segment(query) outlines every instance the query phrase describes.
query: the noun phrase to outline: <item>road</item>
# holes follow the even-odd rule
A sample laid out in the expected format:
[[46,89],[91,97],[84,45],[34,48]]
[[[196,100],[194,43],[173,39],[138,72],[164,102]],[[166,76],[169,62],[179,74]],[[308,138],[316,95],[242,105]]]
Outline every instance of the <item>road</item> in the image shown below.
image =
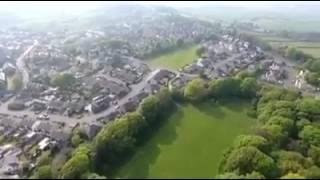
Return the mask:
[[[129,99],[135,96],[141,92],[143,88],[145,88],[148,83],[149,80],[153,78],[156,73],[157,73],[159,69],[156,69],[149,73],[142,81],[137,84],[131,86],[131,90],[128,94],[118,101],[118,106],[120,107],[129,101]],[[82,118],[81,121],[83,120],[85,121],[89,121],[93,119],[96,119],[100,117],[104,117],[108,115],[116,110],[116,106],[113,105],[106,110],[102,112],[97,114],[93,114],[89,116]]]
[[[104,117],[108,115],[116,110],[116,106],[112,105],[107,109],[106,110],[96,114],[88,114],[83,117],[79,119],[73,117],[69,117],[61,115],[55,114],[51,114],[49,115],[50,119],[50,121],[63,123],[61,122],[63,122],[67,124],[86,123],[91,123],[96,122],[96,118]],[[157,73],[158,69],[151,72],[140,82],[138,84],[132,85],[132,89],[128,94],[118,101],[118,105],[121,106],[129,101],[129,99],[135,96],[142,91],[143,88],[147,85],[149,80],[153,78],[156,73]],[[32,119],[36,119],[38,115],[34,114],[35,113],[29,110],[17,111],[11,111],[7,109],[7,105],[10,101],[9,99],[9,101],[5,103],[0,106],[0,112],[6,114],[8,114],[14,116],[22,116],[26,115]]]
[[[116,106],[112,105],[107,109],[97,114],[87,114],[83,117],[79,119],[73,117],[61,116],[63,115],[50,114],[50,121],[57,122],[63,122],[67,124],[88,123],[94,123],[98,118],[107,116],[112,112],[116,111]],[[135,96],[142,91],[143,88],[145,88],[149,80],[153,78],[154,76],[160,69],[153,69],[148,75],[144,77],[142,81],[137,84],[132,85],[131,88],[132,90],[125,96],[119,100],[117,106],[121,106],[128,102],[130,98]],[[24,58],[38,43],[36,43],[27,49],[17,60],[17,66],[23,75],[23,80],[25,86],[29,80],[29,76],[28,71],[25,65]],[[11,111],[7,109],[7,105],[12,99],[5,103],[0,106],[0,112],[14,116],[14,115],[19,116],[27,115],[29,117],[36,120],[37,115],[33,112],[29,110],[19,111]],[[274,56],[276,61],[284,61],[288,64],[289,76],[289,80],[286,81],[287,87],[286,85],[283,87],[289,88],[293,87],[292,79],[295,78],[295,74],[292,68],[295,64],[283,58],[283,57],[272,54],[273,58]],[[216,68],[220,67],[237,57],[240,55],[234,55],[222,61],[220,61],[214,64]],[[194,75],[182,73],[187,76],[193,77],[197,77],[199,75]],[[171,72],[178,73],[182,72],[173,71]],[[310,92],[305,92],[308,93]]]
[[26,56],[30,53],[33,48],[38,45],[38,41],[36,39],[34,43],[34,44],[27,49],[22,55],[20,55],[16,61],[16,65],[19,70],[22,74],[23,82],[23,88],[26,88],[27,84],[29,80],[29,75],[28,70],[26,66],[26,64],[24,60]]

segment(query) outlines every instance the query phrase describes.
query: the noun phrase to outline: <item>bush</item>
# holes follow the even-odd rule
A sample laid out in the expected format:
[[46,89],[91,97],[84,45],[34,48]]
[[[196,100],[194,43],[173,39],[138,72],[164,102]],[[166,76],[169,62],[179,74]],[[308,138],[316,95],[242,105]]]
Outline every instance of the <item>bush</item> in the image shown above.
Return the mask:
[[8,104],[8,108],[9,110],[13,110],[17,111],[22,110],[26,108],[24,103],[18,102],[13,102]]

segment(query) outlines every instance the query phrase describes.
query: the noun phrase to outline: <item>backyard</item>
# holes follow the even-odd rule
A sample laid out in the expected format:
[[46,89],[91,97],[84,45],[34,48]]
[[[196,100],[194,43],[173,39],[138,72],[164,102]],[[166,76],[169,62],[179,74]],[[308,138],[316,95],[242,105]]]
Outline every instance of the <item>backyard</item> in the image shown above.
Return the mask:
[[254,119],[248,117],[245,113],[250,103],[236,99],[222,103],[208,102],[197,106],[189,104],[181,105],[178,109],[152,137],[147,143],[139,148],[131,159],[114,172],[114,177],[119,178],[213,178],[218,172],[218,166],[220,161],[223,156],[223,152],[231,145],[236,136],[250,131],[250,127],[255,123]]

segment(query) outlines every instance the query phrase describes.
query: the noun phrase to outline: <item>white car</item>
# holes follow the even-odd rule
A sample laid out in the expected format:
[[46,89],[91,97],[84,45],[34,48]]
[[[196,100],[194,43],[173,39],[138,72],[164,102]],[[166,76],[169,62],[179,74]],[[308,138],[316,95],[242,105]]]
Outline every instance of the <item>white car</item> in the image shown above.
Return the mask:
[[49,120],[50,119],[48,115],[46,114],[42,114],[38,116],[37,115],[37,119],[42,120]]

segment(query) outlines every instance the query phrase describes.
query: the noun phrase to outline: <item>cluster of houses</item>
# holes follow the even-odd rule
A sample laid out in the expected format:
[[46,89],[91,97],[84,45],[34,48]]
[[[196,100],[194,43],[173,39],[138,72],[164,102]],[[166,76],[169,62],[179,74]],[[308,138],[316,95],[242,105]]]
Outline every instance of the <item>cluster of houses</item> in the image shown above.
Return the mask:
[[258,63],[265,58],[263,53],[260,48],[252,45],[248,42],[243,41],[238,38],[234,37],[230,35],[223,35],[220,41],[215,41],[207,42],[202,45],[207,51],[198,59],[193,63],[187,65],[180,70],[185,73],[198,74],[202,74],[210,79],[215,79],[215,78],[228,76],[241,70],[249,67],[255,67],[249,65],[254,65]]
[[21,163],[19,159],[19,155],[20,157],[22,153],[22,150],[18,148],[11,144],[6,144],[1,146],[0,147],[0,178],[3,179],[19,179],[22,173],[22,167]]
[[269,61],[264,61],[261,65],[261,67],[264,71],[264,73],[262,77],[262,79],[268,82],[278,84],[283,84],[284,82],[283,80],[287,78],[287,73],[288,73],[285,69],[286,64],[284,63],[277,62],[273,60],[267,60]]
[[29,33],[31,32],[16,29],[12,29],[8,30],[4,29],[0,30],[0,65],[3,65],[3,63],[8,62],[14,62],[16,58],[17,58],[25,51],[27,47],[33,44],[33,38],[38,36],[40,36],[35,33]]
[[24,162],[28,162],[29,168],[33,167],[37,159],[44,151],[53,150],[58,150],[64,147],[68,144],[72,131],[77,125],[72,126],[69,124],[58,123],[49,121],[41,120],[35,120],[26,116],[12,116],[5,114],[0,114],[0,130],[2,141],[3,146],[0,146],[0,177],[18,177],[21,175],[22,165],[22,158]]

